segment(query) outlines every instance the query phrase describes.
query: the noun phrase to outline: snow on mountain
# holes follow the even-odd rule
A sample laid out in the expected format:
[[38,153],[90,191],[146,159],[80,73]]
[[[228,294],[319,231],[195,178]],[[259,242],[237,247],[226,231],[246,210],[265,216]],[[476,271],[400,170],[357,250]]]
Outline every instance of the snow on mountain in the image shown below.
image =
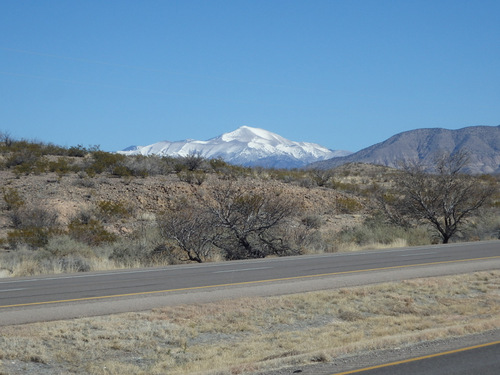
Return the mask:
[[165,141],[146,146],[132,146],[118,152],[127,155],[137,155],[184,156],[197,153],[206,158],[221,158],[229,163],[246,166],[257,166],[283,168],[292,168],[301,167],[313,162],[325,160],[336,157],[350,155],[349,151],[333,151],[317,144],[312,143],[291,141],[277,134],[262,129],[243,126],[234,131],[205,141],[187,140],[171,142]]

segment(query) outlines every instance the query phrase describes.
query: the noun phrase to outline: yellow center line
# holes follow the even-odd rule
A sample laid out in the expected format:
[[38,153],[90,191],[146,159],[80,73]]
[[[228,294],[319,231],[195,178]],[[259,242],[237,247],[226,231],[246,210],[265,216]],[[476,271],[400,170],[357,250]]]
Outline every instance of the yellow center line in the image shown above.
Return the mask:
[[223,284],[200,286],[171,289],[120,294],[100,296],[48,301],[24,303],[19,304],[3,305],[0,308],[18,307],[60,303],[71,302],[94,300],[146,295],[194,290],[199,290],[211,288],[215,288],[246,285],[273,282],[284,281],[331,276],[346,274],[350,274],[385,270],[406,268],[424,266],[443,264],[456,263],[471,261],[494,259],[500,258],[500,256],[492,256],[490,257],[476,258],[457,260],[424,263],[409,265],[393,266],[358,270],[344,271],[311,275],[297,276],[281,278],[261,280]]
[[500,344],[500,341],[496,341],[488,343],[472,346],[444,352],[418,357],[405,360],[397,361],[389,363],[373,366],[360,369],[347,371],[333,374],[331,375],[343,375],[354,374],[376,369],[377,369],[403,364],[409,363],[413,362],[432,358],[472,350]]

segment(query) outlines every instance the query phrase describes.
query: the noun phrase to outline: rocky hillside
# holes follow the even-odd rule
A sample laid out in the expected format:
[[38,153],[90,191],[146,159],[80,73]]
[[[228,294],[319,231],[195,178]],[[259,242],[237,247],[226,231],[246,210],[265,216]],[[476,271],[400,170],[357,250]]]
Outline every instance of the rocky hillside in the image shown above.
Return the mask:
[[[214,175],[208,176],[202,185],[184,182],[174,175],[127,179],[110,176],[100,176],[92,179],[81,177],[75,174],[69,174],[61,178],[53,173],[39,175],[15,176],[11,171],[0,171],[0,192],[16,191],[27,207],[39,207],[56,212],[59,224],[66,226],[72,218],[83,212],[96,212],[101,202],[112,202],[119,203],[128,210],[128,214],[112,218],[103,218],[107,228],[118,235],[126,235],[136,230],[141,220],[154,220],[155,215],[170,207],[173,202],[184,199],[195,200],[196,195],[206,193],[217,187],[218,177]],[[344,222],[349,222],[350,213],[344,216],[340,210],[336,209],[336,201],[350,195],[332,189],[304,187],[274,180],[263,180],[251,178],[244,178],[234,182],[244,188],[251,185],[264,192],[278,192],[297,203],[297,219],[299,220],[308,215],[331,216],[327,221],[331,223],[336,216]],[[3,200],[0,204],[0,238],[5,236],[7,231],[11,228],[8,208]]]
[[[227,175],[204,172],[203,180],[191,180],[181,173],[142,177],[120,177],[104,174],[91,178],[84,174],[69,173],[62,176],[52,172],[38,174],[20,175],[8,170],[0,171],[0,230],[0,273],[17,274],[37,273],[39,270],[16,272],[8,262],[19,257],[42,257],[47,262],[72,262],[69,269],[79,271],[113,267],[106,265],[95,265],[87,259],[110,259],[121,267],[128,264],[144,267],[155,263],[156,248],[163,252],[165,239],[158,235],[158,216],[182,203],[198,205],[198,201],[214,195],[216,190],[229,184],[242,191],[268,197],[279,196],[282,202],[287,202],[294,207],[286,228],[287,236],[297,250],[307,247],[308,251],[332,251],[335,245],[330,239],[336,233],[360,225],[364,220],[369,209],[369,200],[348,192],[317,186],[310,175],[293,175],[271,176],[264,170],[260,176],[247,175],[228,179]],[[172,253],[158,261],[169,264],[183,261],[184,256]],[[26,249],[34,247],[45,250],[26,253]]]
[[500,173],[500,126],[473,126],[455,130],[451,130],[436,128],[412,130],[395,135],[385,141],[369,147],[350,155],[311,164],[311,168],[329,169],[348,163],[368,163],[393,167],[397,167],[399,162],[407,160],[419,160],[430,164],[433,157],[438,153],[443,152],[452,153],[458,150],[467,150],[471,156],[470,162],[467,171],[474,174],[487,173]]

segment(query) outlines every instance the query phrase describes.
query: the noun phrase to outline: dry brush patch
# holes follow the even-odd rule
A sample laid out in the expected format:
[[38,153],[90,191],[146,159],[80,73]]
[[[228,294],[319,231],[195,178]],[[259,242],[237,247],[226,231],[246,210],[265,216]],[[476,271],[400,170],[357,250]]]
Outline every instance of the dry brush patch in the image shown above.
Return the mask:
[[[119,178],[116,173],[98,173],[93,177],[82,170],[60,175],[55,172],[17,174],[10,170],[0,170],[0,277],[66,272],[77,272],[183,263],[190,260],[169,234],[161,236],[158,219],[166,212],[172,211],[178,220],[177,202],[188,202],[195,207],[201,207],[206,199],[220,191],[221,185],[231,181],[235,188],[245,192],[243,203],[258,203],[258,196],[289,203],[294,207],[292,213],[275,230],[251,235],[252,242],[246,236],[240,236],[244,245],[256,243],[265,251],[239,251],[229,257],[227,253],[234,248],[232,241],[217,241],[222,248],[207,248],[210,256],[196,256],[194,261],[207,261],[268,255],[270,249],[272,254],[310,254],[430,244],[434,239],[428,227],[404,228],[388,225],[386,218],[381,216],[375,199],[378,192],[393,189],[396,173],[389,168],[356,164],[329,171],[300,171],[252,169],[230,174],[220,171],[228,167],[223,161],[212,160],[208,169],[197,170],[205,176],[202,184],[184,182],[171,170]],[[458,241],[497,239],[499,234],[498,191],[494,202],[478,217],[471,218]],[[134,170],[138,168],[155,169],[160,160],[148,158],[132,158],[127,166]],[[54,251],[53,242],[62,243],[69,239],[78,243],[71,254]],[[209,233],[200,237],[202,241],[213,235],[211,230],[196,230],[188,233]],[[26,220],[31,217],[43,217],[55,219],[48,226],[46,221]],[[85,166],[91,161],[79,156],[75,161]],[[493,184],[497,183],[493,177],[483,176],[484,181]],[[76,147],[71,153],[79,154],[85,150]],[[173,168],[175,160],[162,160]],[[109,154],[97,153],[102,156],[114,160]]]
[[388,348],[428,340],[463,335],[500,328],[500,270],[455,276],[419,279],[369,286],[265,298],[244,298],[206,304],[159,308],[152,311],[0,328],[0,358],[4,373],[19,374],[29,371],[38,373],[113,374],[184,374],[189,373],[240,374],[294,364],[324,361],[358,351]]

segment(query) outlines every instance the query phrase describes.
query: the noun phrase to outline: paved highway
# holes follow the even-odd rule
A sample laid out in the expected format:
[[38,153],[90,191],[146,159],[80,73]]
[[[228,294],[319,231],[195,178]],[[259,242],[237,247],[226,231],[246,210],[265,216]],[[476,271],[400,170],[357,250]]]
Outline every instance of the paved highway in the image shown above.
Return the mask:
[[302,366],[298,364],[289,368],[260,373],[259,375],[291,375],[295,374],[306,375],[431,375],[498,375],[500,371],[500,330],[463,337],[443,339],[429,342],[424,345],[414,344],[404,348],[386,349],[378,351],[362,352],[358,354],[345,357],[335,358],[328,363]]
[[129,311],[138,311],[158,306],[194,302],[207,302],[213,300],[238,296],[269,295],[324,289],[417,277],[431,276],[500,268],[500,241],[453,244],[342,254],[327,254],[217,263],[181,265],[158,268],[23,278],[0,279],[0,325],[14,324]]
[[500,372],[500,341],[448,351],[400,361],[355,370],[351,370],[334,374],[335,375],[350,375],[354,374],[363,375],[440,375],[444,374],[451,375],[498,375]]

